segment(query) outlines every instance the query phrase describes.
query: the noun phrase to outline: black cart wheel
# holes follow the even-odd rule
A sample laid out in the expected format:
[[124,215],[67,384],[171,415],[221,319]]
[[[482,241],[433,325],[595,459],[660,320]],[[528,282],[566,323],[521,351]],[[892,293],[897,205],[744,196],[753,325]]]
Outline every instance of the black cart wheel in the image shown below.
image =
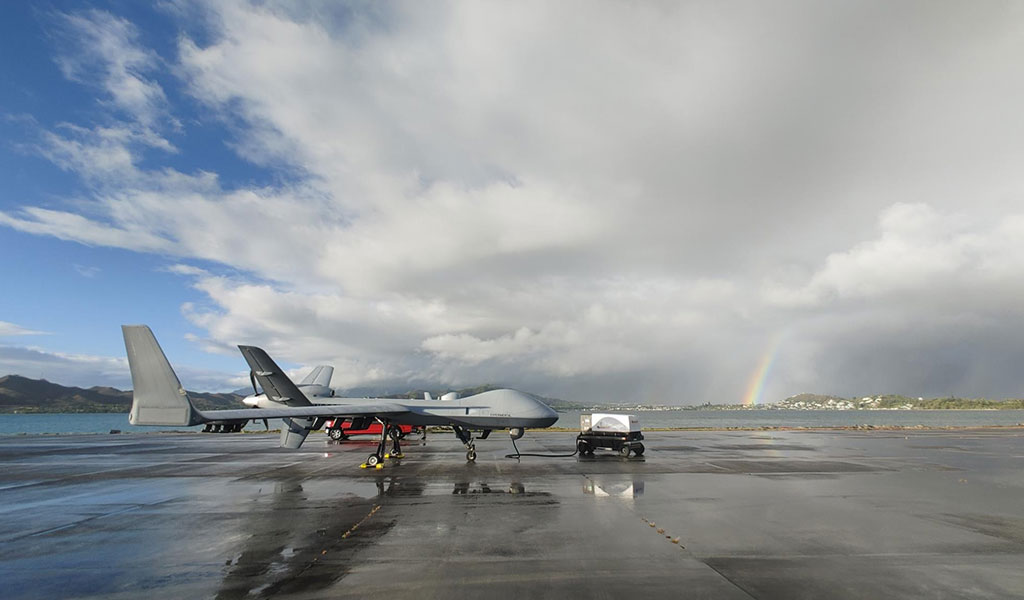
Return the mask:
[[619,453],[622,457],[628,457],[630,453],[631,450],[629,446],[622,446],[624,447],[620,448]]
[[585,455],[591,452],[590,444],[584,440],[580,440],[577,445],[578,451],[580,455]]
[[644,454],[645,448],[642,444],[638,444],[634,449],[634,454],[637,456],[641,456]]
[[328,430],[328,434],[331,439],[338,441],[343,439],[346,437],[342,429],[338,428],[333,428]]

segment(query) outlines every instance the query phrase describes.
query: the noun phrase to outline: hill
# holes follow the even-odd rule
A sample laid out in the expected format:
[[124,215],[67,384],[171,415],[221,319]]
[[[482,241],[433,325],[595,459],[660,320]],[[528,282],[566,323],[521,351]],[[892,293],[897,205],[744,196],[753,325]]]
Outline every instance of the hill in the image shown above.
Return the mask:
[[842,410],[899,410],[944,409],[1024,409],[1024,400],[1018,399],[996,400],[978,398],[970,399],[951,397],[927,398],[918,397],[916,398],[893,394],[846,398],[836,396],[804,393],[794,396],[765,408],[790,409],[804,409],[819,410],[823,409]]
[[[133,393],[110,387],[96,386],[89,388],[69,387],[50,382],[44,379],[38,380],[22,377],[18,375],[8,375],[0,378],[0,413],[127,413],[130,409]],[[189,396],[200,410],[216,409],[245,408],[241,401],[241,396],[223,393],[203,393],[190,391]]]

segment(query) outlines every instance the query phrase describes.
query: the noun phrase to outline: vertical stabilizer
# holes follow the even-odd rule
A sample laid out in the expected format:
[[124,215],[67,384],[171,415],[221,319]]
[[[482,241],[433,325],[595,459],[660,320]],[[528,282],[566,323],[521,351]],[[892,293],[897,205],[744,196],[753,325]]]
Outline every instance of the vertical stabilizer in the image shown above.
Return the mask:
[[329,387],[333,375],[334,367],[327,365],[318,365],[297,385],[302,386],[318,386]]
[[133,385],[133,400],[129,420],[132,425],[188,426],[202,423],[201,414],[194,410],[187,395],[149,327],[145,325],[123,325],[122,329]]
[[252,374],[266,394],[268,399],[289,406],[310,406],[311,402],[308,399],[264,350],[259,347],[239,345],[238,347],[250,367]]

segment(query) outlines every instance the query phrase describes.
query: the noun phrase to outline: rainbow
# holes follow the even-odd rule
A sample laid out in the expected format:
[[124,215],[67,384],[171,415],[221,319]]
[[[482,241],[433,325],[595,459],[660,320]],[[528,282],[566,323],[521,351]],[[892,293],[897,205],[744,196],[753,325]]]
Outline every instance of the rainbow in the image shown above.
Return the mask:
[[761,403],[765,383],[777,356],[782,340],[782,335],[777,335],[770,343],[758,363],[757,367],[751,376],[744,398],[742,403],[747,406],[754,406]]

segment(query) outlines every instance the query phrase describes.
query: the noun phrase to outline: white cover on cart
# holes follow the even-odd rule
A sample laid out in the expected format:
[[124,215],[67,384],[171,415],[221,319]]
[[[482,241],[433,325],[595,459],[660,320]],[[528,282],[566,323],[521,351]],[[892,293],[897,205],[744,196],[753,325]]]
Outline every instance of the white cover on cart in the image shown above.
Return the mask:
[[591,414],[582,414],[580,418],[580,429],[582,433],[619,433],[623,434],[642,431],[638,420],[635,415],[608,413],[593,413]]

